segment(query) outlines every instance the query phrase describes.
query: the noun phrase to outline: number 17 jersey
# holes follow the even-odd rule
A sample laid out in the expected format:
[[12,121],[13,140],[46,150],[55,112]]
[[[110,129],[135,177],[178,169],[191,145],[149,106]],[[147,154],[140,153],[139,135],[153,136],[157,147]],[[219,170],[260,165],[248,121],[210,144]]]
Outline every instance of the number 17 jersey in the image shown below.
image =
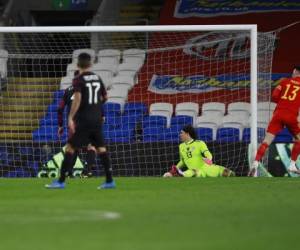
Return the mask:
[[94,129],[101,127],[102,121],[102,104],[106,99],[106,91],[103,82],[99,76],[91,72],[84,72],[73,79],[73,84],[74,92],[81,92],[81,102],[78,110],[74,117],[75,123],[77,128],[81,128]]

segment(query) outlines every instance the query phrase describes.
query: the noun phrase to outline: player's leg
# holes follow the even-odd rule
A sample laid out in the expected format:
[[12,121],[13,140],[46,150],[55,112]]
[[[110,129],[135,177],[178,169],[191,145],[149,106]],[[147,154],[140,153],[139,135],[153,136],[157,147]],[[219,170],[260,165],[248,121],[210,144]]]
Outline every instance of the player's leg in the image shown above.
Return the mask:
[[207,177],[222,177],[235,176],[234,172],[222,166],[214,164],[210,164],[212,165],[205,165],[202,167],[201,168],[200,172],[201,172],[203,176],[199,176],[199,177],[203,177],[204,175]]
[[100,129],[93,131],[91,138],[92,138],[92,143],[96,148],[97,154],[101,159],[101,161],[104,167],[106,178],[106,182],[98,187],[98,189],[102,189],[115,188],[115,182],[113,181],[112,174],[112,170],[110,158],[106,148],[105,145],[101,129]]
[[263,141],[260,145],[256,153],[255,159],[251,166],[250,167],[248,174],[248,176],[256,176],[258,166],[266,151],[274,139],[277,133],[283,129],[282,120],[281,116],[277,113],[273,115],[272,120],[271,120],[267,129],[267,132]]
[[92,175],[92,171],[95,167],[96,163],[96,149],[93,145],[89,144],[87,150],[87,154],[86,161],[87,163],[84,169],[83,168],[82,176],[85,177],[91,177]]
[[298,157],[300,153],[300,130],[298,121],[299,120],[292,117],[288,117],[289,121],[286,122],[289,130],[293,135],[294,137],[294,143],[291,154],[291,161],[289,166],[287,171],[295,173],[300,174],[300,170],[296,167],[296,162]]
[[60,175],[59,179],[54,181],[50,184],[46,184],[45,187],[51,189],[63,189],[65,186],[66,173],[68,172],[70,173],[74,164],[75,164],[74,158],[76,159],[77,154],[75,149],[71,144],[67,143],[65,150],[65,154],[64,159],[61,166]]
[[73,173],[72,172],[73,166],[74,166],[76,161],[77,155],[75,147],[74,147],[69,143],[67,143],[65,150],[65,154],[64,159],[62,163],[60,174],[60,176],[58,182],[63,183],[65,182],[67,172],[69,174]]

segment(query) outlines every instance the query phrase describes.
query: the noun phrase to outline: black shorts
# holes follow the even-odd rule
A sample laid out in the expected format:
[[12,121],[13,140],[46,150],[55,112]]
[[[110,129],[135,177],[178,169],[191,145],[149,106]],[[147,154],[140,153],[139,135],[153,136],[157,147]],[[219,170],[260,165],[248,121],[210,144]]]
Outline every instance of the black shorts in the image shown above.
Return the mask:
[[68,143],[75,148],[80,148],[88,146],[88,144],[91,144],[97,148],[100,147],[105,147],[104,139],[103,137],[102,130],[101,128],[95,129],[86,129],[80,128],[82,129],[76,129],[74,135],[72,136],[68,139]]

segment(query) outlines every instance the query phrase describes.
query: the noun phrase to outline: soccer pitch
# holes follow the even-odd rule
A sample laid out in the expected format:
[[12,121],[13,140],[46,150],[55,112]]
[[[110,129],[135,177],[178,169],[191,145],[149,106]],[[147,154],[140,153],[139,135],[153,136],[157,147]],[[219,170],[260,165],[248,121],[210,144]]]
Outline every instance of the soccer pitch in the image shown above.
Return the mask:
[[73,250],[80,249],[91,250],[95,249],[120,250],[146,250],[150,249],[163,250],[206,249],[265,249],[280,250],[297,249],[300,221],[299,213],[300,203],[300,178],[225,178],[205,179],[193,178],[189,179],[179,178],[129,178],[116,178],[117,190],[96,190],[97,185],[102,183],[103,179],[78,179],[68,180],[66,190],[48,190],[44,188],[44,184],[49,183],[49,179],[0,179],[0,227],[1,249],[10,250]]

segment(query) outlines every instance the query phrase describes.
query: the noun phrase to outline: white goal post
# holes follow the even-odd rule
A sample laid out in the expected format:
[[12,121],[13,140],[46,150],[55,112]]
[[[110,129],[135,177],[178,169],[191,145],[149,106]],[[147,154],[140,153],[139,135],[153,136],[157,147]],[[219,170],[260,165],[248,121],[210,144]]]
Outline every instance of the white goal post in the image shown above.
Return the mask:
[[[74,26],[56,27],[0,27],[0,48],[8,51],[8,62],[7,67],[14,69],[9,72],[6,80],[9,93],[6,93],[7,89],[2,89],[2,100],[0,114],[1,119],[9,116],[5,110],[5,105],[13,100],[5,99],[12,95],[17,88],[17,85],[23,82],[35,82],[39,84],[41,81],[46,82],[45,77],[35,77],[36,64],[31,67],[24,64],[34,64],[33,61],[27,62],[28,58],[36,61],[40,60],[41,66],[38,70],[42,72],[45,67],[47,72],[49,64],[55,64],[53,60],[58,59],[62,61],[61,70],[60,74],[49,74],[49,79],[55,79],[58,83],[62,81],[67,66],[63,60],[67,59],[69,63],[72,58],[72,45],[82,43],[81,49],[92,48],[96,51],[95,58],[97,58],[97,54],[101,49],[103,44],[108,45],[111,43],[111,49],[116,49],[122,42],[127,46],[118,48],[121,52],[121,57],[125,55],[125,48],[128,49],[127,41],[124,43],[124,39],[132,41],[140,39],[146,44],[143,49],[145,54],[140,65],[135,73],[132,84],[130,77],[120,79],[118,70],[125,67],[124,58],[119,60],[114,73],[115,91],[111,91],[112,98],[117,93],[116,89],[122,89],[124,82],[130,86],[131,101],[139,102],[150,95],[145,93],[145,89],[137,90],[134,97],[134,88],[139,88],[136,81],[144,82],[148,79],[159,82],[158,80],[160,76],[156,71],[163,72],[164,67],[168,69],[167,74],[161,77],[162,81],[167,81],[168,77],[174,75],[184,78],[184,82],[193,82],[193,78],[197,82],[205,81],[209,78],[217,79],[221,84],[225,84],[220,79],[225,79],[230,84],[236,81],[239,85],[234,88],[237,92],[240,86],[245,87],[246,82],[250,82],[250,88],[249,99],[241,100],[250,103],[249,116],[250,114],[250,121],[248,126],[250,130],[250,162],[254,158],[259,140],[257,131],[258,127],[257,113],[258,95],[258,84],[270,84],[272,59],[275,37],[274,33],[269,36],[262,35],[261,44],[259,44],[259,35],[257,29],[257,25],[242,25],[180,25],[158,26],[82,26],[78,27]],[[141,147],[145,147],[143,151],[147,151],[143,138],[145,130],[143,126],[144,116],[135,124],[134,133],[138,130],[140,126],[144,129],[140,138],[130,141],[122,142],[112,148],[112,154],[120,155],[125,154],[121,161],[116,155],[115,165],[116,167],[120,164],[126,165],[126,160],[130,162],[134,165],[137,161],[140,164],[151,164],[155,161],[157,154],[163,154],[168,151],[168,140],[153,141],[154,146],[143,159],[139,159],[139,154]],[[153,92],[157,103],[172,103],[174,109],[168,121],[167,127],[170,128],[170,120],[173,116],[185,114],[179,112],[175,114],[175,106],[181,102],[188,100],[190,104],[196,94],[195,89],[186,89],[184,93],[178,94],[178,99],[173,96],[171,92],[161,93],[154,93],[150,86],[147,91]],[[160,175],[170,166],[166,165],[169,161],[165,160],[164,165],[159,170],[149,167],[144,170],[131,170],[120,168],[117,175]],[[32,139],[22,139],[21,132],[18,140],[18,135],[10,137],[4,135],[0,138],[4,153],[12,150],[4,147],[14,147],[15,143],[22,142],[27,143],[27,145],[34,144]],[[43,34],[75,34],[74,39],[70,35],[66,40],[52,46],[55,51],[51,54],[51,42],[47,40],[43,39]],[[214,62],[214,56],[212,51],[218,50],[225,55],[236,52],[240,53],[238,57],[229,59],[219,58],[223,66],[219,69],[215,69],[219,64]],[[185,33],[189,35],[181,41],[191,41],[193,37],[189,34],[210,34],[217,33],[226,35],[215,36],[215,42],[212,35],[194,41],[192,45],[185,42],[180,44],[180,39],[177,41],[177,37],[185,37]],[[200,99],[199,111],[193,118],[193,124],[196,128],[196,120],[201,114],[201,105],[207,102],[218,102],[222,99],[213,99],[214,94],[211,94],[211,98],[206,100],[201,100],[202,96],[194,99],[196,104]],[[160,39],[163,40],[170,39],[170,45],[166,47],[166,41],[160,46],[160,41],[154,39],[152,34],[171,34]],[[36,39],[34,44],[40,44],[37,50],[32,44],[32,53],[27,53],[31,47],[30,42],[26,47],[27,50],[22,51],[21,43]],[[200,65],[201,60],[195,55],[203,52],[208,53],[205,65]],[[89,40],[90,46],[79,40],[76,34],[86,34]],[[49,101],[43,111],[33,119],[39,119],[39,124],[49,108]],[[259,47],[271,47],[265,54],[259,56]],[[2,126],[3,131],[14,134],[14,130],[9,131],[11,127],[7,123]],[[151,115],[150,111],[152,100],[148,100],[145,116]],[[265,96],[262,101],[269,101],[270,88],[268,86],[265,91]],[[8,166],[8,170],[0,170],[1,176],[11,176],[6,173],[12,171]],[[15,38],[15,34],[24,34],[27,39],[19,39]],[[218,86],[212,85],[212,89],[218,94],[221,90]],[[143,39],[138,36],[135,38],[130,37],[129,34],[143,34]],[[119,34],[127,34],[123,40],[117,41]],[[7,108],[12,112],[9,119],[14,115],[14,106]],[[225,41],[226,47],[218,46],[219,41]],[[112,38],[106,42],[103,37],[109,34]],[[230,151],[220,154],[230,158]],[[232,39],[237,38],[239,44],[232,44]],[[50,43],[46,45],[47,49],[43,50],[43,44],[45,41]],[[41,141],[40,147],[49,146],[52,142],[44,145]],[[126,102],[121,104],[121,109],[126,108]],[[55,90],[49,89],[50,94],[50,99]],[[13,97],[17,99],[22,94],[18,93]],[[186,48],[191,50],[190,54],[184,52]],[[142,70],[145,77],[139,79]],[[230,150],[235,150],[228,144],[226,147]],[[244,72],[235,69],[244,67]],[[20,76],[13,75],[19,70]],[[258,79],[261,72],[263,74],[262,79]],[[216,145],[215,137],[211,145]],[[260,73],[259,63],[263,65]],[[32,131],[32,134],[39,127],[35,127]],[[249,159],[245,159],[244,163],[238,164],[246,164]],[[153,162],[146,157],[153,157]],[[18,160],[12,159],[12,164]],[[73,70],[72,65],[67,69]],[[129,147],[128,153],[124,148]],[[173,68],[180,64],[178,69]],[[228,73],[228,68],[233,70]],[[179,58],[175,64],[171,64]],[[173,140],[173,144],[179,144]],[[149,80],[146,84],[151,85]],[[166,55],[170,57],[165,60]],[[182,52],[184,55],[177,55]],[[29,72],[24,72],[24,70],[29,70]],[[204,76],[206,72],[209,76]],[[225,95],[224,98],[230,100]],[[12,84],[13,88],[8,87]],[[29,99],[32,95],[28,94]],[[176,40],[177,43],[171,43]],[[51,153],[57,153],[52,150]],[[119,152],[120,149],[125,151]],[[130,157],[126,158],[129,153]],[[42,161],[37,164],[41,165]],[[32,112],[36,112],[34,108]],[[26,115],[30,113],[26,111]],[[270,41],[264,42],[269,39]]]

